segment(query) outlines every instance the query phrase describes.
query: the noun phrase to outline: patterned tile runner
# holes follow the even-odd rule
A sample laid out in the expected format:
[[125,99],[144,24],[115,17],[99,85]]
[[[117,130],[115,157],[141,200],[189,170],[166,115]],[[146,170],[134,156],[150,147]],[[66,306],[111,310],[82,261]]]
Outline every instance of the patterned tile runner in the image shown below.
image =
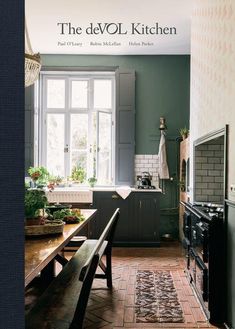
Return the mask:
[[154,323],[155,322],[184,322],[183,314],[181,306],[178,300],[177,293],[174,286],[172,277],[169,271],[159,271],[141,270],[137,271],[136,285],[135,308],[136,318],[136,322]]

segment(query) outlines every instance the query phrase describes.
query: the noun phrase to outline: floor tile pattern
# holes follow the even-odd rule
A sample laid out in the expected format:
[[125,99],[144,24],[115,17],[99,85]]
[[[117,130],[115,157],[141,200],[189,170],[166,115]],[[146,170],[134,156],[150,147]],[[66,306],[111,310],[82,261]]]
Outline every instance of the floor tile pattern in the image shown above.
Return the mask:
[[[132,329],[157,328],[218,328],[209,324],[205,317],[195,296],[187,280],[185,272],[184,252],[179,244],[164,244],[159,248],[113,248],[113,289],[111,291],[106,288],[105,280],[95,279],[93,285],[86,314],[85,329],[96,329],[100,328],[105,329],[115,329],[128,328]],[[185,321],[184,323],[136,323],[135,314],[135,292],[136,276],[137,270],[167,270],[171,272],[180,303],[182,308]]]

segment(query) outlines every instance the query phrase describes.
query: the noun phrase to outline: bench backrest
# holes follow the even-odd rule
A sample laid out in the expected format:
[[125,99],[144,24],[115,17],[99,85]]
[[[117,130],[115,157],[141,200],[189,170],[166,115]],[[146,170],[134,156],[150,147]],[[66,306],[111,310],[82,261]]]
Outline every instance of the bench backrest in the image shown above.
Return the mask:
[[82,325],[86,310],[86,308],[94,276],[100,260],[106,248],[112,241],[120,212],[119,208],[117,208],[104,230],[100,237],[97,241],[96,245],[90,256],[82,268],[80,273],[79,280],[84,282],[83,283],[75,312],[73,320],[70,326],[70,329],[77,329],[82,328]]
[[117,208],[106,226],[100,237],[97,242],[96,246],[92,252],[86,263],[84,265],[80,273],[79,280],[82,281],[84,280],[87,274],[89,269],[89,265],[90,265],[94,256],[95,255],[99,255],[100,253],[102,257],[104,245],[106,246],[104,242],[107,241],[107,246],[110,246],[112,243],[117,223],[120,214],[120,210],[121,209]]

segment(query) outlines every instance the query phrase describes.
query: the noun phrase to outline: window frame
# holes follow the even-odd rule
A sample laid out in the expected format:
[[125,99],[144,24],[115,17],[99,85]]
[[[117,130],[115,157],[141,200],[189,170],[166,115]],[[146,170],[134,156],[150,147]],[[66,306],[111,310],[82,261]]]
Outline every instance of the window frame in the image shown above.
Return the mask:
[[[47,144],[47,128],[46,117],[48,113],[63,113],[65,117],[65,143],[64,147],[69,144],[69,153],[64,153],[65,171],[65,178],[71,174],[70,161],[72,147],[70,139],[71,131],[70,119],[72,114],[77,114],[84,113],[88,114],[88,130],[87,153],[89,159],[89,153],[90,143],[89,139],[91,135],[89,132],[92,122],[92,116],[95,111],[98,117],[100,112],[111,113],[112,126],[111,127],[111,179],[110,186],[115,183],[115,146],[116,112],[116,89],[115,72],[110,71],[104,72],[99,72],[93,71],[89,72],[79,71],[74,72],[68,71],[40,71],[39,96],[38,127],[35,137],[35,141],[38,140],[37,152],[38,156],[37,163],[40,165],[46,166]],[[61,79],[65,80],[65,108],[47,108],[47,79]],[[111,80],[111,90],[112,96],[111,105],[111,109],[98,108],[94,108],[93,99],[94,101],[94,80],[107,80]],[[72,107],[72,82],[77,80],[88,80],[88,96],[87,94],[88,101],[87,108]],[[87,178],[91,177],[89,171]],[[98,127],[96,132],[98,136]],[[96,155],[96,156],[98,160],[98,155]]]

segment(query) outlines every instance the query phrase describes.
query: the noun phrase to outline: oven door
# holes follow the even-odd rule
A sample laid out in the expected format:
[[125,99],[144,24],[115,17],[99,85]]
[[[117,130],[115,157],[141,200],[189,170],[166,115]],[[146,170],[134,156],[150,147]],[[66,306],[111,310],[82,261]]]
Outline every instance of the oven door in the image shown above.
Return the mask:
[[199,257],[198,256],[195,260],[195,267],[196,265],[195,272],[195,284],[197,291],[201,297],[204,302],[207,302],[208,300],[208,270],[204,263],[203,263]]
[[183,238],[182,243],[183,247],[185,251],[186,266],[188,270],[189,268],[189,264],[190,260],[189,256],[190,248],[190,243],[188,239],[187,238]]
[[189,257],[188,270],[190,278],[190,283],[194,283],[195,286],[196,278],[196,260],[197,256],[195,252],[192,248],[190,248],[189,253]]
[[191,216],[189,212],[185,211],[183,217],[183,230],[185,238],[189,241],[190,241],[190,234],[191,236],[190,232],[191,220]]
[[208,224],[205,223],[200,221],[201,222],[196,223],[196,228],[195,226],[196,234],[196,242],[195,249],[199,257],[201,258],[202,262],[208,263],[209,253],[208,249],[209,241],[209,236],[208,232],[209,232]]

